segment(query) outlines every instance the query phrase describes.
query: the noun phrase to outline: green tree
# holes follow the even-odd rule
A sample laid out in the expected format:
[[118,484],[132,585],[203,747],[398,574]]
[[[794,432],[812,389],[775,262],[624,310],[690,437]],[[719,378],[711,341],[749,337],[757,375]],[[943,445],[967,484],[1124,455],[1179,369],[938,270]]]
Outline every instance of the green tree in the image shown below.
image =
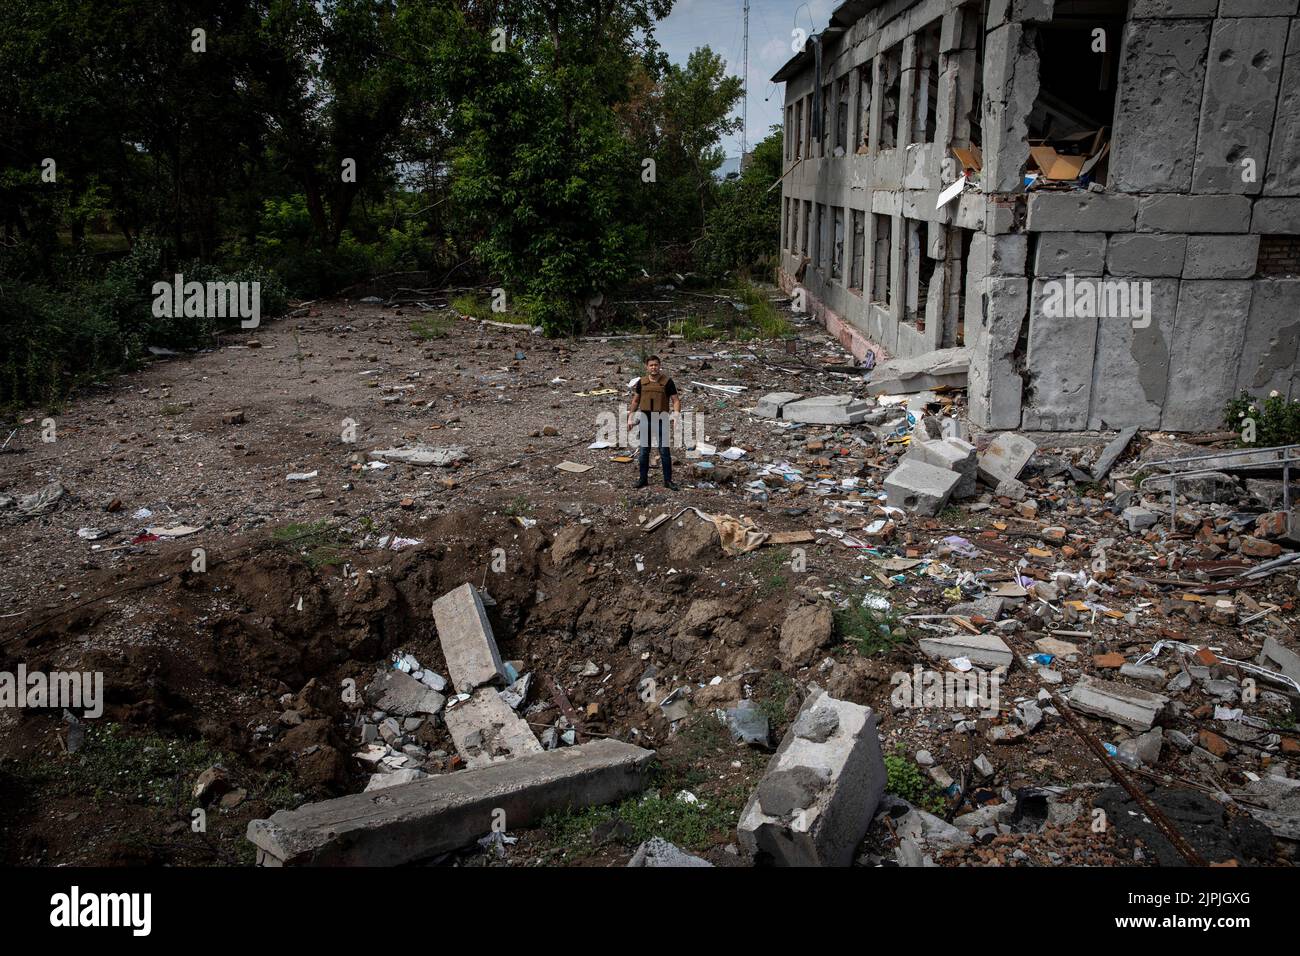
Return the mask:
[[697,248],[697,261],[700,269],[711,274],[737,270],[764,271],[771,267],[779,246],[781,188],[774,186],[782,174],[782,135],[780,127],[773,127],[768,136],[756,145],[745,168],[739,177],[724,183],[718,205],[707,217],[703,239]]

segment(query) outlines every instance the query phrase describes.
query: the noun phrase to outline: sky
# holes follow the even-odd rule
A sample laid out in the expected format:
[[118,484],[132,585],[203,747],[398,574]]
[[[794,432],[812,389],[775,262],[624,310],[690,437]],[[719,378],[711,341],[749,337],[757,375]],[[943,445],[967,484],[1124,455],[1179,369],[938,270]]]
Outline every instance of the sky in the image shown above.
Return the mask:
[[[768,79],[794,54],[792,31],[797,27],[809,33],[826,28],[832,10],[841,0],[751,0],[749,45],[748,134],[749,148],[766,136],[771,126],[781,124],[784,88]],[[743,44],[743,0],[676,0],[672,13],[657,25],[656,34],[665,52],[674,63],[684,63],[694,49],[707,45],[724,58],[731,73],[742,76]],[[739,156],[741,138],[737,134],[724,139],[723,146],[728,156]]]

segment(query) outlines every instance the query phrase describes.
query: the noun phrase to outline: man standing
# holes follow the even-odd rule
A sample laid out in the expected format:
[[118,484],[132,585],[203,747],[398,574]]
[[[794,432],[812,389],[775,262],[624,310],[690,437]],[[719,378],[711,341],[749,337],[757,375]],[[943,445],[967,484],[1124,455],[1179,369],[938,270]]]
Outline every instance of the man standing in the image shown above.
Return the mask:
[[650,356],[646,362],[646,374],[638,379],[633,387],[634,394],[630,406],[627,426],[631,429],[639,414],[639,481],[635,488],[647,487],[650,449],[652,443],[659,448],[665,487],[677,491],[677,486],[673,483],[670,447],[670,413],[680,413],[680,397],[674,380],[662,373],[659,356]]

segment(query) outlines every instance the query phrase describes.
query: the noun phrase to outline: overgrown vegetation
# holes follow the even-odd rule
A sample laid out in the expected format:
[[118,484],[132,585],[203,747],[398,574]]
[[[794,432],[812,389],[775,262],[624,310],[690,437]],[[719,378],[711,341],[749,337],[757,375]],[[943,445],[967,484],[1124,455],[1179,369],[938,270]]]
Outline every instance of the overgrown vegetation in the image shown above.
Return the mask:
[[[723,139],[736,131],[741,82],[707,46],[674,65],[658,49],[653,25],[671,10],[672,0],[564,4],[527,0],[507,5],[445,0],[231,0],[218,15],[202,0],[105,6],[88,0],[36,0],[6,8],[0,33],[0,73],[10,82],[0,110],[6,145],[0,159],[0,406],[59,402],[76,386],[137,366],[154,346],[180,350],[210,346],[222,322],[206,316],[154,317],[150,289],[157,280],[260,282],[262,319],[282,314],[290,297],[314,299],[342,293],[376,277],[501,284],[512,308],[503,315],[457,300],[468,315],[540,325],[552,336],[582,331],[598,313],[590,308],[642,271],[686,271],[729,286],[741,313],[725,302],[682,334],[779,337],[790,331],[748,277],[770,277],[777,244],[781,150],[779,130],[758,145],[738,178],[719,181]],[[412,324],[416,336],[436,339],[442,326],[432,318]],[[190,43],[195,23],[209,23],[202,50]]]
[[[849,607],[835,611],[835,624],[836,636],[842,641],[852,643],[860,654],[868,655],[891,649],[909,639],[909,633],[899,614],[892,608],[878,610],[860,601],[851,601]],[[868,600],[876,599],[876,595],[868,595]]]
[[349,532],[333,524],[327,519],[321,519],[310,523],[292,522],[272,530],[272,537],[283,550],[300,557],[313,570],[323,567],[342,565],[347,559],[354,538]]
[[942,814],[946,808],[945,800],[941,791],[926,775],[920,767],[899,748],[892,754],[885,754],[884,761],[887,773],[887,791],[923,809],[935,814]]
[[1225,409],[1224,418],[1226,427],[1236,433],[1238,444],[1244,447],[1270,447],[1300,443],[1300,400],[1288,400],[1275,391],[1261,401],[1244,390],[1239,396],[1229,401]]

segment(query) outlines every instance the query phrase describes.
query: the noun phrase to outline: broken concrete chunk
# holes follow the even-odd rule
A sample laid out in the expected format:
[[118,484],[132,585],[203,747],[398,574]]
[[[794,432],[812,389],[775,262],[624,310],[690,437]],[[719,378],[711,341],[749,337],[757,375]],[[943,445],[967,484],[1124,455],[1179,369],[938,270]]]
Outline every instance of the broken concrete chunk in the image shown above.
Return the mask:
[[922,652],[933,658],[946,661],[961,658],[967,658],[974,664],[987,667],[1009,666],[1013,659],[1013,653],[1007,644],[1000,638],[993,635],[963,634],[949,636],[921,639],[919,645]]
[[919,441],[914,437],[902,461],[915,461],[954,472],[961,477],[953,493],[955,498],[966,498],[976,494],[977,454],[975,446],[959,438],[948,437],[935,441]]
[[679,867],[713,867],[711,863],[701,858],[687,853],[671,843],[658,837],[654,837],[640,845],[627,866],[632,867],[672,868]]
[[942,510],[962,480],[958,473],[914,460],[904,460],[897,469],[885,478],[883,485],[887,495],[887,503],[925,517],[933,517]]
[[816,396],[788,403],[781,410],[781,417],[786,420],[810,424],[824,424],[837,425],[860,424],[872,409],[874,403],[848,395]]
[[1003,432],[996,436],[978,459],[978,476],[992,487],[997,487],[1000,482],[1010,479],[1016,479],[1037,449],[1035,443],[1024,437],[1011,432]]
[[1295,682],[1300,683],[1300,654],[1284,646],[1274,636],[1269,636],[1265,640],[1257,662],[1263,666],[1280,671]]
[[799,393],[787,392],[778,392],[764,395],[755,406],[753,410],[755,415],[768,418],[780,418],[783,407],[802,398]]
[[966,387],[970,353],[964,348],[939,349],[915,357],[891,359],[880,364],[874,369],[867,387],[867,395],[874,396],[884,394],[908,394],[930,390],[944,386],[960,388]]
[[463,460],[468,456],[465,446],[433,446],[420,444],[399,448],[381,449],[371,450],[369,457],[376,460],[395,461],[419,465],[432,465],[445,468]]
[[368,793],[354,794],[275,813],[268,819],[252,820],[246,835],[258,848],[259,866],[312,865],[393,866],[431,858],[470,844],[491,830],[495,810],[504,812],[509,829],[525,828],[553,812],[615,802],[644,789],[653,752],[608,738],[585,744],[494,764],[481,769],[438,775]]
[[473,586],[466,583],[435,600],[432,609],[437,632],[453,685],[459,693],[468,693],[487,683],[509,683],[480,595]]
[[1149,731],[1169,701],[1169,697],[1114,682],[1083,676],[1070,692],[1067,702],[1076,710],[1095,716],[1104,717],[1122,725],[1141,731]]
[[839,714],[834,708],[825,706],[802,710],[791,728],[795,736],[817,743],[822,743],[835,733],[839,726]]
[[[837,731],[819,743],[797,735],[792,725],[769,764],[767,773],[741,813],[738,834],[742,848],[752,856],[761,856],[783,866],[848,866],[874,816],[884,790],[886,774],[874,714],[870,708],[831,698],[825,691],[812,687],[799,716],[818,708],[832,708],[840,719]],[[772,814],[768,810],[787,810],[788,814]]]
[[1122,516],[1126,522],[1130,532],[1136,532],[1154,525],[1159,518],[1155,513],[1139,506],[1133,505],[1123,509]]
[[429,774],[417,768],[401,769],[388,773],[378,773],[372,774],[364,790],[367,793],[393,786],[409,783],[429,777]]
[[1105,478],[1115,463],[1122,455],[1137,433],[1139,426],[1129,426],[1122,430],[1117,437],[1108,444],[1092,467],[1091,474],[1095,481],[1100,481]]
[[386,669],[366,687],[366,700],[378,710],[401,717],[407,717],[423,714],[437,714],[443,707],[445,697],[404,672],[394,669]]
[[457,750],[470,770],[529,754],[543,752],[543,748],[525,721],[513,712],[495,689],[488,687],[477,690],[470,698],[448,708],[445,713],[444,720]]

